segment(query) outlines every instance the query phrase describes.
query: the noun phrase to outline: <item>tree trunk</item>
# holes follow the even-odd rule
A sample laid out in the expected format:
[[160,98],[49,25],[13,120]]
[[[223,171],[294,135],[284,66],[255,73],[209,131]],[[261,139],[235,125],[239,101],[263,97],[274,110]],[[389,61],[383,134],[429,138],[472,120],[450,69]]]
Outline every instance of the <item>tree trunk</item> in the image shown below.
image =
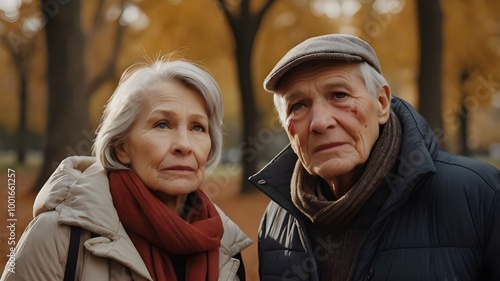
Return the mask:
[[39,190],[63,158],[72,155],[88,155],[91,151],[92,134],[90,130],[88,107],[88,96],[85,89],[85,80],[83,59],[84,53],[83,36],[80,24],[80,0],[73,0],[60,5],[54,0],[50,6],[45,1],[41,0],[41,4],[47,14],[46,35],[48,70],[48,101],[46,141],[44,151],[44,159],[39,176],[34,188],[35,193]]
[[465,97],[461,102],[460,112],[458,117],[460,126],[459,131],[459,154],[466,156],[469,156],[470,154],[468,146],[468,129],[467,124],[468,116],[469,114],[468,109],[465,103]]
[[470,155],[468,144],[468,123],[469,111],[466,105],[467,93],[465,90],[465,84],[470,77],[471,71],[469,68],[464,68],[461,73],[460,82],[461,89],[462,93],[460,110],[458,114],[459,126],[459,154],[466,156]]
[[20,94],[19,99],[19,121],[17,133],[17,140],[16,144],[17,156],[17,161],[20,165],[25,164],[26,158],[26,150],[27,128],[26,122],[27,118],[27,103],[28,77],[25,65],[21,65],[21,67],[18,72],[20,76],[19,79]]
[[242,32],[235,36],[236,46],[236,58],[237,64],[239,85],[241,96],[241,106],[243,113],[243,133],[244,139],[240,146],[240,150],[242,153],[242,192],[247,193],[255,190],[250,184],[247,179],[257,171],[258,167],[258,162],[260,158],[260,152],[263,151],[263,144],[259,141],[257,131],[258,117],[254,95],[253,79],[251,73],[251,55],[253,43],[255,35],[248,35],[248,33]]
[[259,120],[254,95],[254,91],[251,67],[253,45],[263,17],[273,4],[275,0],[266,0],[259,11],[252,13],[250,6],[250,0],[242,0],[239,4],[239,11],[233,13],[225,0],[218,0],[219,5],[227,19],[235,41],[235,53],[238,73],[238,77],[241,99],[241,106],[243,113],[243,139],[238,148],[242,155],[241,161],[242,169],[242,192],[247,193],[255,190],[248,181],[248,178],[257,171],[260,154],[265,148],[261,140],[257,131],[257,127]]
[[420,71],[418,79],[419,93],[419,111],[427,121],[433,130],[440,135],[444,132],[442,113],[442,94],[441,90],[442,76],[442,50],[443,46],[442,23],[442,13],[440,5],[440,1],[432,0],[418,0],[417,4],[420,40]]
[[28,88],[28,63],[33,52],[35,43],[33,38],[29,40],[23,37],[22,41],[14,41],[19,44],[16,44],[5,37],[0,40],[0,43],[3,43],[6,49],[10,53],[12,62],[16,70],[18,77],[19,104],[18,121],[18,125],[16,133],[16,157],[17,163],[21,165],[25,164],[26,158],[27,128],[27,110]]
[[[18,83],[19,91],[19,103],[18,122],[18,126],[16,134],[16,153],[17,163],[21,165],[25,164],[26,158],[27,121],[27,112],[28,78],[27,65],[28,57],[30,56],[32,48],[29,47],[24,49],[15,51],[15,50],[11,52],[13,62],[17,73],[19,77]],[[27,44],[33,44],[32,42]]]

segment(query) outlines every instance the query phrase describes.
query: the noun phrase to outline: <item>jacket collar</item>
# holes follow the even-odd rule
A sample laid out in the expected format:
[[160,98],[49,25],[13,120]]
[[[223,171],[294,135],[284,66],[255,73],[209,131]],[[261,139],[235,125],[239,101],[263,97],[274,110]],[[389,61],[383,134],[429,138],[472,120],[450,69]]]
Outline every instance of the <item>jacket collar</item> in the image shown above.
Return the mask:
[[398,167],[395,174],[386,176],[386,180],[390,187],[394,196],[389,197],[397,199],[407,199],[409,196],[423,179],[435,173],[436,169],[434,164],[434,160],[440,150],[438,141],[426,121],[410,104],[398,97],[393,97],[391,103],[391,107],[398,117],[401,123],[403,130],[403,135],[398,162]]
[[109,182],[106,170],[92,157],[75,156],[64,159],[42,189],[35,200],[34,211],[35,216],[43,212],[54,210],[60,213],[59,223],[81,227],[99,236],[86,241],[84,245],[91,252],[97,256],[113,259],[126,266],[148,280],[151,280],[148,270],[122,225],[115,209],[109,189]]
[[265,166],[257,173],[249,178],[249,181],[265,194],[272,200],[277,203],[286,210],[292,213],[297,218],[304,216],[294,205],[291,199],[290,188],[291,177],[294,169],[295,164],[298,158],[289,144]]

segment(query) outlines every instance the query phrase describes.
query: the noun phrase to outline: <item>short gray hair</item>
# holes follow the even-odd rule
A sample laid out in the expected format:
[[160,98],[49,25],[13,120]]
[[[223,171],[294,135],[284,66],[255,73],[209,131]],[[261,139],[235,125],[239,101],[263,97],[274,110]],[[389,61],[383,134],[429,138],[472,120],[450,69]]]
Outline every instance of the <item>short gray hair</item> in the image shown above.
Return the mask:
[[175,60],[159,59],[147,64],[136,64],[128,68],[123,74],[118,85],[106,106],[99,126],[97,130],[93,146],[93,153],[105,169],[109,171],[115,170],[130,169],[118,160],[115,149],[119,144],[123,143],[128,135],[149,90],[160,82],[177,81],[201,94],[207,103],[209,122],[209,134],[211,141],[211,148],[207,162],[206,171],[210,172],[218,165],[221,158],[222,146],[222,131],[223,105],[221,93],[219,86],[209,73],[194,63],[182,60]]
[[[388,85],[388,83],[384,77],[376,69],[366,62],[362,61],[363,62],[354,62],[350,64],[354,64],[358,66],[358,70],[361,76],[365,83],[365,86],[370,94],[375,97],[379,89],[385,85]],[[280,95],[279,92],[282,88],[282,83],[280,83],[276,89],[273,94],[274,107],[278,115],[281,124],[285,129],[286,113],[285,103],[282,95]],[[344,61],[330,60],[325,60],[320,62],[320,65],[331,64],[331,65],[344,64],[348,64]],[[310,61],[296,67],[296,68],[303,67],[314,67],[314,64],[319,62]]]

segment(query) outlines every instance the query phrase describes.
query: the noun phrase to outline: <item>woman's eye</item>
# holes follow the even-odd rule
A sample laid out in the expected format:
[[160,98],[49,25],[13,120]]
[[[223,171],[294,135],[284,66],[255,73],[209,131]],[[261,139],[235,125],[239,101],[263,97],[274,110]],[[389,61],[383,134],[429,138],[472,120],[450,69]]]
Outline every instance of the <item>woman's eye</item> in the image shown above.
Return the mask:
[[200,125],[196,125],[193,127],[193,131],[202,132],[206,131],[204,130],[206,129],[202,126]]
[[168,128],[168,126],[166,122],[160,122],[154,127],[162,129]]

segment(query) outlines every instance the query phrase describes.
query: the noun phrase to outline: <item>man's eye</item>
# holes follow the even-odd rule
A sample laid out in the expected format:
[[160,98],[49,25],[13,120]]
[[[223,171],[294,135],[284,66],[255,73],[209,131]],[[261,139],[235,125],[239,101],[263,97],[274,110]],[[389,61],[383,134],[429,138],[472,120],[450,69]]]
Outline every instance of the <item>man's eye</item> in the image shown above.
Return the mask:
[[303,103],[297,103],[291,106],[289,111],[292,112],[293,112],[302,108],[305,106]]
[[335,93],[334,96],[335,98],[340,99],[344,98],[348,95],[345,93]]

